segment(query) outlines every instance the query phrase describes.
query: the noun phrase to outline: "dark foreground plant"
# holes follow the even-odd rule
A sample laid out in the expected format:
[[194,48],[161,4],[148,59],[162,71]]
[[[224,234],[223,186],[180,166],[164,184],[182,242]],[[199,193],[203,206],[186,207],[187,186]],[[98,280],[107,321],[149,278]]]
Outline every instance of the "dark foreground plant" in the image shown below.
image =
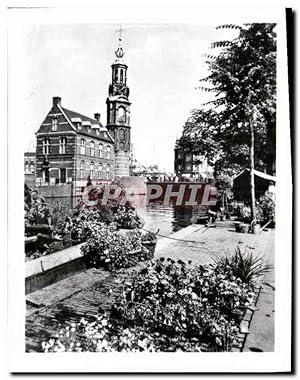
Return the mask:
[[253,283],[258,277],[270,272],[273,268],[272,266],[264,263],[263,258],[253,254],[253,252],[241,252],[240,247],[237,247],[233,255],[216,256],[213,260],[214,260],[216,270],[224,271],[224,273],[230,273],[238,278],[244,283]]

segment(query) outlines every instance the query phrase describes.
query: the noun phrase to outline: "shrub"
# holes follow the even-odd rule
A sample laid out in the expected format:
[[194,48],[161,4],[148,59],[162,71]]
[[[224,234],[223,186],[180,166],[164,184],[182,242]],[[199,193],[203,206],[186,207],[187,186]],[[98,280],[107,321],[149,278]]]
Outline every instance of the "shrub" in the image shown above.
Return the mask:
[[249,284],[255,282],[259,276],[263,275],[271,270],[272,270],[272,265],[264,264],[262,257],[256,256],[251,252],[243,252],[243,254],[238,246],[236,250],[233,255],[219,256],[214,257],[215,266],[215,270],[225,273],[228,273],[240,279],[244,283]]
[[104,314],[97,317],[95,321],[89,322],[83,318],[77,323],[72,323],[60,328],[57,334],[46,342],[41,343],[43,351],[52,353],[57,352],[117,352],[150,352],[161,351],[162,347],[166,351],[174,351],[178,349],[182,351],[201,351],[196,341],[188,342],[182,338],[178,343],[178,339],[169,337],[163,334],[156,333],[140,327],[126,327],[117,325],[115,321],[110,319],[109,316]]
[[101,226],[97,224],[97,228],[90,230],[91,234],[88,240],[81,248],[82,253],[85,257],[86,261],[89,266],[94,266],[98,267],[109,264],[113,268],[127,267],[133,265],[133,252],[142,250],[141,232],[137,230],[130,231],[126,234],[116,231],[116,227],[112,225],[107,226],[103,224]]
[[261,196],[257,202],[257,208],[260,215],[260,218],[262,223],[266,223],[269,221],[275,222],[275,202],[273,197],[271,193],[267,192],[262,196]]
[[43,197],[41,197],[36,189],[32,189],[25,185],[24,197],[25,197],[24,207],[25,215],[25,235],[26,233],[26,227],[34,224],[43,223],[48,223],[48,218],[52,217],[52,211],[50,206]]
[[175,337],[179,342],[183,337],[188,343],[197,340],[201,350],[214,351],[228,351],[232,345],[237,333],[237,327],[234,320],[235,316],[233,312],[241,307],[251,303],[254,294],[252,286],[245,284],[240,280],[231,275],[228,277],[210,267],[202,267],[190,268],[180,260],[176,263],[172,260],[158,260],[140,271],[130,282],[126,283],[113,308],[112,315],[123,320],[128,324],[138,325],[171,337]]
[[65,228],[67,218],[69,218],[71,213],[70,208],[64,204],[59,201],[55,201],[51,207],[51,223],[54,227],[54,231],[59,234],[62,234]]
[[113,220],[117,225],[118,226],[124,228],[137,228],[141,227],[143,223],[141,219],[137,214],[135,210],[135,209],[123,206],[118,206],[114,214]]

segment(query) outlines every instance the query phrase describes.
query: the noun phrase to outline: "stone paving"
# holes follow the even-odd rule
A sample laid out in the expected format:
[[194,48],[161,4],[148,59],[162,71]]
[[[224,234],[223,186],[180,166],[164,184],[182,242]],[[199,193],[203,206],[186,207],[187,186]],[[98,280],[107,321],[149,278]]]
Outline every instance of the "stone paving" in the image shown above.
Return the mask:
[[[256,305],[258,310],[254,314],[251,323],[250,333],[247,336],[243,351],[246,352],[270,352],[274,351],[275,337],[274,331],[275,317],[275,271],[271,271],[264,276],[264,284],[261,290],[259,299]],[[267,263],[274,266],[274,256],[272,247],[268,250],[269,255],[265,258]],[[274,239],[269,243],[274,245]]]
[[[41,352],[41,342],[56,334],[58,327],[66,321],[77,321],[83,316],[87,319],[93,319],[100,309],[108,311],[113,303],[116,290],[121,288],[128,277],[145,264],[142,263],[133,268],[119,270],[111,273],[100,269],[90,269],[72,276],[31,294],[26,297],[27,304],[26,323],[26,352]],[[192,225],[179,231],[168,238],[163,238],[158,241],[155,253],[155,258],[164,257],[169,257],[175,260],[191,260],[195,264],[207,264],[212,262],[214,255],[223,255],[233,253],[238,245],[242,251],[249,250],[262,256],[269,256],[273,254],[274,231],[263,232],[258,235],[236,233],[232,222],[227,222],[218,222],[216,228],[209,228],[199,225]]]

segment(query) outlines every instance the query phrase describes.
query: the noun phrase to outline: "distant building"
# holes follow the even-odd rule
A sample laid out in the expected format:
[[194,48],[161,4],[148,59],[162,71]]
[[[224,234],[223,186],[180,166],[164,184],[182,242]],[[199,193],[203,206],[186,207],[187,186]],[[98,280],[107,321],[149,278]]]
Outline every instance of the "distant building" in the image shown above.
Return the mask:
[[35,185],[35,181],[36,161],[36,153],[34,152],[25,152],[24,157],[24,169],[25,183],[29,186],[33,186]]
[[207,163],[206,159],[200,155],[195,155],[192,150],[186,147],[184,149],[180,144],[180,138],[176,142],[174,152],[174,169],[177,177],[181,177],[198,180],[205,180],[213,176],[213,171],[211,167]]
[[143,177],[148,180],[164,181],[168,181],[173,179],[174,177],[174,173],[170,172],[168,172],[164,169],[160,169],[157,165],[144,165],[140,163],[136,160],[133,160],[131,167],[131,174],[132,176],[136,176]]

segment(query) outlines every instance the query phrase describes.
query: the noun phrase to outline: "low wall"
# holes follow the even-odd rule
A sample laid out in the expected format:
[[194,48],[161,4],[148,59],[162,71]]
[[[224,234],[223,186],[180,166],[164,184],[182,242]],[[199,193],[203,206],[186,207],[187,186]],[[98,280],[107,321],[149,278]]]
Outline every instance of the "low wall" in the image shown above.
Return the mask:
[[81,244],[52,254],[47,256],[26,262],[25,266],[26,270],[25,289],[25,293],[29,294],[41,289],[65,278],[69,277],[78,272],[85,270],[86,268],[84,259],[80,252]]
[[56,185],[38,186],[38,191],[40,195],[46,198],[52,198],[67,197],[71,197],[73,193],[73,184],[58,184]]

